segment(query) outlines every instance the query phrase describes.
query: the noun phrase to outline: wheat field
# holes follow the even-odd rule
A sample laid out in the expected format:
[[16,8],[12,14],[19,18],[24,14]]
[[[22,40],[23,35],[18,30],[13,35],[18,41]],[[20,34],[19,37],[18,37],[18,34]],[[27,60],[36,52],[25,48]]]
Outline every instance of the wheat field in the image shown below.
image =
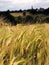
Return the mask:
[[49,24],[45,24],[47,23],[43,24],[31,24],[33,25],[29,24],[18,24],[15,26],[1,26],[0,29],[0,65],[49,65]]

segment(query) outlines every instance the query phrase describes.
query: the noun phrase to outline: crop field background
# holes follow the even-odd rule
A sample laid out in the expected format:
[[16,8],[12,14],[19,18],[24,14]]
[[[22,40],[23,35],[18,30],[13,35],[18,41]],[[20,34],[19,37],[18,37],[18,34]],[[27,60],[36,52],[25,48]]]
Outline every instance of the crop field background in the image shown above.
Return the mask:
[[[10,13],[11,15],[15,17],[22,16],[23,16],[23,13]],[[26,15],[29,15],[29,12],[27,12]]]
[[43,23],[45,24],[31,24],[33,25],[29,24],[18,24],[15,26],[1,26],[0,29],[0,65],[49,65],[49,24]]
[[14,16],[14,17],[23,16],[23,13],[12,13],[10,14]]

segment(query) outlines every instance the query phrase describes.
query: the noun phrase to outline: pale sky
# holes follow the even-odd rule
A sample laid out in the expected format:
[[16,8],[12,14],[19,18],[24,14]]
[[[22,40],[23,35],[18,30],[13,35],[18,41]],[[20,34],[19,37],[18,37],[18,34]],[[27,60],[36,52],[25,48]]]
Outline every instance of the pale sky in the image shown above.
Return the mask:
[[12,10],[26,9],[31,8],[32,5],[34,9],[35,8],[41,8],[39,7],[48,8],[49,6],[49,0],[0,0],[0,11],[3,10],[9,10],[7,9]]

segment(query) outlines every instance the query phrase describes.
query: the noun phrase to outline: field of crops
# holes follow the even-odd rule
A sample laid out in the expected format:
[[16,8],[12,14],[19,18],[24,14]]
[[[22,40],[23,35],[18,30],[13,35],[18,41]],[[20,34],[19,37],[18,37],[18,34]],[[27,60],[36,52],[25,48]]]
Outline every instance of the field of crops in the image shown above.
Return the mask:
[[43,24],[31,24],[33,25],[29,24],[18,24],[15,26],[4,26],[0,27],[0,65],[49,65],[49,24],[45,24],[47,23]]

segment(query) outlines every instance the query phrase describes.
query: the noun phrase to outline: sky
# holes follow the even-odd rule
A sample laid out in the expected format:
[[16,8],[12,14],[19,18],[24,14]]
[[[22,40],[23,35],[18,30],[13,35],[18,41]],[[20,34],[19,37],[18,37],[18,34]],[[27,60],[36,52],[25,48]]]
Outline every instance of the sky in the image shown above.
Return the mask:
[[13,10],[26,9],[30,9],[33,5],[33,8],[40,8],[40,7],[44,8],[48,8],[49,6],[49,0],[0,0],[0,11],[4,11],[3,10],[5,11],[9,9],[9,10]]

